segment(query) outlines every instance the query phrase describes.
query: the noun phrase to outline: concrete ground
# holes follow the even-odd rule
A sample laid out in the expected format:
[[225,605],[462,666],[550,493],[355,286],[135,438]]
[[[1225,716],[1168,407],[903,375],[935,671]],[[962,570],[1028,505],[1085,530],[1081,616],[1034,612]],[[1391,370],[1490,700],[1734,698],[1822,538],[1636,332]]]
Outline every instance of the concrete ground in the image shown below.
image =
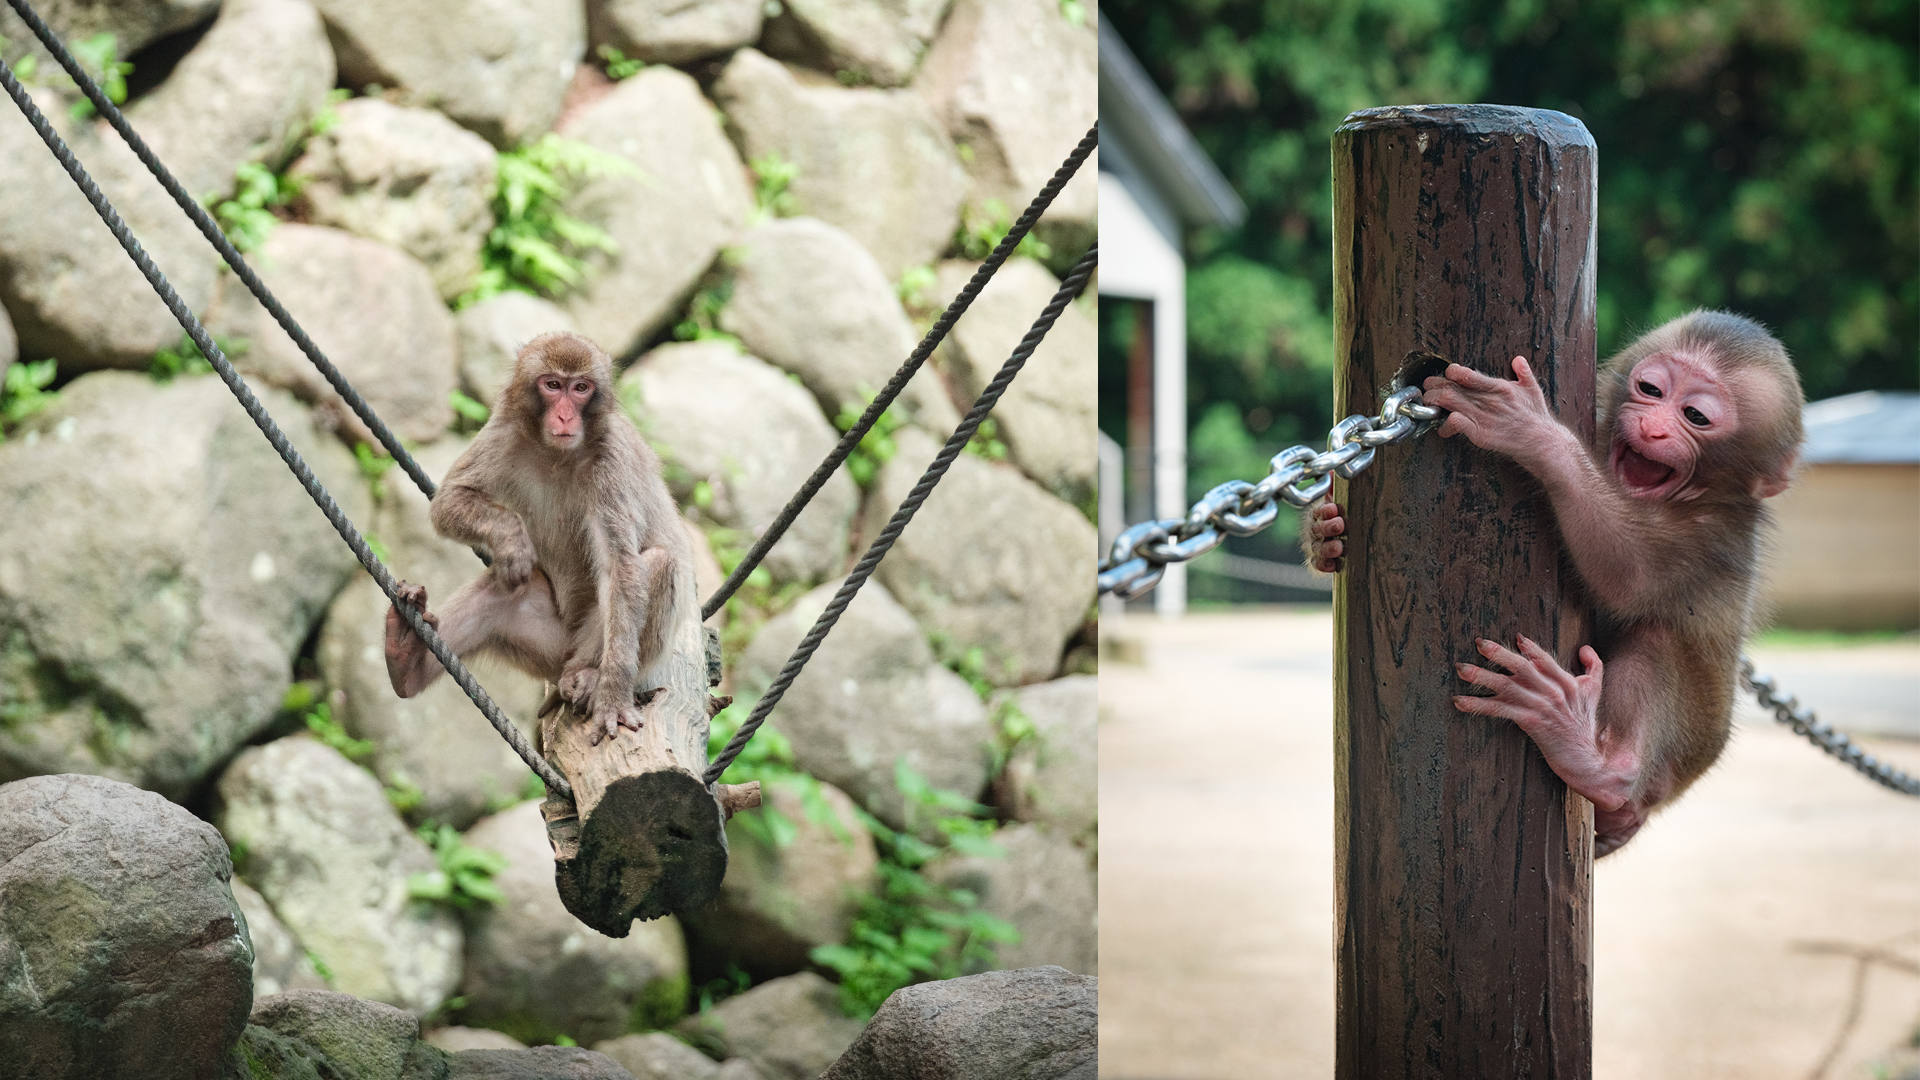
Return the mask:
[[[1100,678],[1101,860],[1101,1076],[1141,1080],[1331,1076],[1333,1063],[1331,619],[1325,608],[1107,620],[1101,633],[1141,662],[1104,661]],[[1856,1080],[1908,1075],[1887,1056],[1920,1026],[1920,801],[1872,785],[1748,706],[1725,758],[1682,799],[1596,868],[1595,1075],[1600,1080]],[[1756,664],[1840,729],[1905,734],[1865,740],[1875,754],[1920,774],[1920,641],[1755,651]]]

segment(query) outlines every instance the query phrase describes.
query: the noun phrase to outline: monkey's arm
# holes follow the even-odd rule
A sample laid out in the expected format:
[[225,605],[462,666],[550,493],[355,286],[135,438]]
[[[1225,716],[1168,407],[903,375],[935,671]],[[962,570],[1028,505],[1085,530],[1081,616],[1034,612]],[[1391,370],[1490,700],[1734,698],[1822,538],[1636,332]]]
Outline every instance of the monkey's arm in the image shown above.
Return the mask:
[[1662,508],[1637,502],[1609,477],[1580,438],[1553,416],[1525,358],[1514,358],[1515,380],[1494,378],[1455,364],[1443,376],[1426,380],[1424,401],[1450,411],[1439,432],[1446,437],[1463,433],[1477,446],[1507,455],[1537,479],[1551,503],[1567,550],[1594,599],[1607,609],[1628,617],[1672,609],[1674,591],[1692,578],[1690,553],[1671,551],[1661,524],[1667,515]]
[[430,520],[439,535],[466,545],[485,544],[492,556],[492,571],[503,586],[509,589],[517,588],[528,580],[535,562],[534,548],[527,529],[517,513],[491,499],[483,488],[457,480],[455,473],[438,489],[431,502]]

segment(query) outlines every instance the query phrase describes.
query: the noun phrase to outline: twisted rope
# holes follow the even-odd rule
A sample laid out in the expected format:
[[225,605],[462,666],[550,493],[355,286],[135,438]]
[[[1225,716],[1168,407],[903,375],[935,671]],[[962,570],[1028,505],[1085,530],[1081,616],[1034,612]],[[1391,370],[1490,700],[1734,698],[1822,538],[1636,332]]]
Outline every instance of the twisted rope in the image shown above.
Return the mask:
[[[429,499],[437,487],[381,419],[274,296],[204,207],[190,195],[135,131],[117,106],[104,94],[58,37],[26,0],[6,0],[70,76],[99,113],[104,117],[227,263],[390,455]],[[196,341],[205,356],[207,346]]]
[[776,517],[716,592],[703,605],[701,619],[711,618],[738,589],[820,489],[874,425],[1025,236],[1096,146],[1099,126],[1091,128],[959,293],[886,385]]
[[850,603],[979,427],[1069,302],[1084,288],[1098,262],[1097,242],[1074,266],[1037,319],[860,560],[778,674],[750,715],[705,773],[704,782],[712,786],[745,747]]
[[[144,250],[128,227],[33,101],[7,64],[0,60],[0,82],[162,300],[342,538],[410,626],[497,731],[550,789],[571,798],[571,788],[564,778],[531,747],[430,625],[410,606],[398,602],[395,581],[223,353]],[[20,11],[25,0],[9,0]]]

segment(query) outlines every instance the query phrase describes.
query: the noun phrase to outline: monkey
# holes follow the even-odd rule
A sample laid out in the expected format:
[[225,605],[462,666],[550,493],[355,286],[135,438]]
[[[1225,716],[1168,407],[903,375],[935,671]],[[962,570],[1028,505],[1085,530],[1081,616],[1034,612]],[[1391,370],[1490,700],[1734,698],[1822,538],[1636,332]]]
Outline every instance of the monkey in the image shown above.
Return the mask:
[[[509,382],[474,441],[453,465],[431,501],[430,519],[437,534],[466,545],[484,545],[492,566],[454,593],[438,613],[428,613],[425,587],[400,583],[400,601],[417,608],[458,656],[491,653],[555,686],[549,707],[563,700],[591,719],[590,743],[641,727],[640,710],[662,686],[673,629],[690,605],[692,552],[655,454],[613,399],[611,357],[583,336],[556,331],[536,337],[518,351]],[[386,617],[385,655],[392,687],[402,699],[419,693],[444,670],[394,606]]]
[[[1512,720],[1533,739],[1554,772],[1595,806],[1595,854],[1608,855],[1632,838],[1655,809],[1675,799],[1716,761],[1729,739],[1739,651],[1754,622],[1760,534],[1767,521],[1762,501],[1786,490],[1798,458],[1804,394],[1786,349],[1759,323],[1728,312],[1699,310],[1667,322],[1639,338],[1602,366],[1595,447],[1589,447],[1554,418],[1524,356],[1512,360],[1514,379],[1494,378],[1455,363],[1423,383],[1424,402],[1449,411],[1439,433],[1509,457],[1529,473],[1551,505],[1568,560],[1596,615],[1592,642],[1579,648],[1580,674],[1569,672],[1538,644],[1516,634],[1514,649],[1488,638],[1475,641],[1478,652],[1502,671],[1463,662],[1455,665],[1461,680],[1490,693],[1455,696],[1459,711]],[[1340,569],[1345,523],[1341,506],[1326,502],[1309,513],[1304,530],[1312,563],[1327,573]]]

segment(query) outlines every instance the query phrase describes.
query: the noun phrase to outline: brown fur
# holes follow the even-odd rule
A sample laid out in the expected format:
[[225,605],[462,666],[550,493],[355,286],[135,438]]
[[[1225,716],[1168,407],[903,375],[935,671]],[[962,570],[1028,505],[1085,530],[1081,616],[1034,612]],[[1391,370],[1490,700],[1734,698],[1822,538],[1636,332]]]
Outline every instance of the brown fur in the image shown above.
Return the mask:
[[[436,532],[460,543],[486,546],[494,565],[454,595],[434,620],[459,655],[488,651],[558,686],[563,697],[591,713],[599,729],[611,735],[618,726],[638,727],[635,694],[660,687],[673,627],[691,611],[691,549],[662,476],[660,462],[614,400],[611,358],[586,338],[550,332],[520,349],[511,380],[475,441],[455,463],[433,500],[431,516]],[[558,450],[542,439],[543,402],[536,381],[548,373],[589,377],[596,388],[582,410],[582,445]],[[390,612],[387,652],[390,677],[403,698],[418,692],[442,670],[395,614]]]

